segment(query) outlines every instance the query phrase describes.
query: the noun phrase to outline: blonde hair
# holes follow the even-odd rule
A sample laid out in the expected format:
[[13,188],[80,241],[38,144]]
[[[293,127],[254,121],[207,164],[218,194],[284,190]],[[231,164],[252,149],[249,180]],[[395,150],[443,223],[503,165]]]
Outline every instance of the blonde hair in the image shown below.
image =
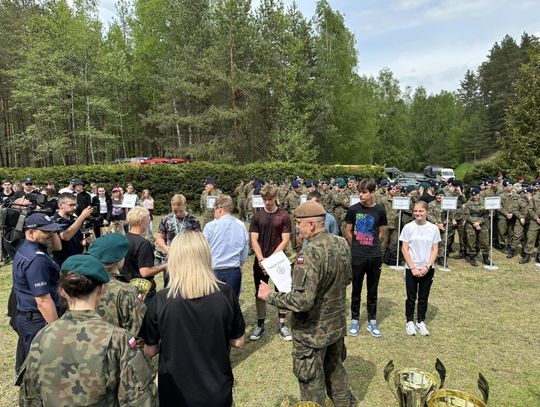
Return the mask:
[[171,205],[175,205],[182,206],[187,204],[187,201],[184,195],[180,194],[175,194],[171,199]]
[[148,210],[148,209],[141,207],[135,207],[131,209],[130,209],[127,215],[127,221],[129,226],[136,226],[140,224],[142,220],[150,214]]
[[216,278],[212,269],[211,251],[206,239],[202,233],[197,231],[184,231],[182,234],[178,235],[173,239],[168,256],[168,268],[170,279],[168,297],[175,298],[179,295],[185,299],[194,299],[203,297],[211,294],[219,290]]
[[271,184],[267,184],[262,187],[260,191],[260,195],[264,198],[271,198],[269,199],[276,197],[277,195],[278,190],[277,189],[274,185]]

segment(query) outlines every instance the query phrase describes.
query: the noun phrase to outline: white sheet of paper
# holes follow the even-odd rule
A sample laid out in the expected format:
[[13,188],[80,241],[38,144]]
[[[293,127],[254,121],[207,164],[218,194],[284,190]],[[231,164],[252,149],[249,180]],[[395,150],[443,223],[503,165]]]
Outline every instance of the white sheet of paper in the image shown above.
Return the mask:
[[495,210],[500,209],[501,205],[501,197],[499,196],[495,196],[493,197],[485,197],[484,200],[484,205],[485,209],[490,210]]
[[300,198],[300,204],[302,204],[306,202],[307,202],[307,195],[301,195]]
[[289,260],[283,251],[275,253],[261,262],[264,269],[270,277],[277,289],[281,292],[287,293],[291,291],[292,282],[290,261]]
[[264,202],[261,195],[253,195],[252,200],[252,207],[255,208],[263,208],[264,206]]
[[121,208],[134,208],[137,200],[137,195],[135,194],[125,194],[123,197]]
[[392,209],[397,210],[409,210],[410,208],[410,197],[394,197],[392,201]]
[[456,197],[443,197],[441,203],[441,209],[444,210],[456,210],[457,208],[457,202],[458,198]]
[[208,209],[212,209],[214,208],[217,197],[218,196],[208,196],[207,199],[207,207]]
[[355,195],[350,195],[350,205],[348,206],[352,206],[360,202],[360,198],[359,195],[353,194]]

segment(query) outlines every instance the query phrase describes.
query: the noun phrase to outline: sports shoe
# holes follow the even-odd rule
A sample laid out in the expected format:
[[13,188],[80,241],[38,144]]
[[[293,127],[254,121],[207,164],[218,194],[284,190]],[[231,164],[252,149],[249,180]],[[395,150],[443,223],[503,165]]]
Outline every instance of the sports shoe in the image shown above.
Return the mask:
[[279,332],[284,340],[289,341],[293,340],[292,339],[292,336],[289,331],[287,327],[284,325],[282,325],[278,327]]
[[413,322],[414,321],[408,321],[406,325],[406,331],[407,335],[411,336],[415,336],[416,335],[416,331],[415,326]]
[[250,337],[250,340],[255,341],[259,339],[264,332],[265,330],[264,325],[257,325],[254,330]]
[[370,320],[367,326],[367,330],[371,333],[372,336],[376,337],[380,337],[381,335],[376,320]]
[[428,329],[424,322],[423,321],[421,322],[417,322],[415,326],[417,331],[423,336],[429,336],[430,334]]
[[355,319],[351,320],[351,326],[349,330],[349,335],[354,337],[359,335],[358,334],[360,325],[358,320],[353,320]]

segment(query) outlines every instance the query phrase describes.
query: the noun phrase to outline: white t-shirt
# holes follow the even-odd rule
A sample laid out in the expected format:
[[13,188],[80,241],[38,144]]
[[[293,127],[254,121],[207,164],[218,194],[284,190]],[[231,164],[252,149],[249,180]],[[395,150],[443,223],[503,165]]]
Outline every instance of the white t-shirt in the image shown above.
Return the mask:
[[413,221],[404,226],[400,236],[399,241],[409,242],[409,253],[413,262],[417,268],[422,268],[426,266],[431,255],[432,245],[441,241],[439,229],[437,226],[430,222],[420,225]]

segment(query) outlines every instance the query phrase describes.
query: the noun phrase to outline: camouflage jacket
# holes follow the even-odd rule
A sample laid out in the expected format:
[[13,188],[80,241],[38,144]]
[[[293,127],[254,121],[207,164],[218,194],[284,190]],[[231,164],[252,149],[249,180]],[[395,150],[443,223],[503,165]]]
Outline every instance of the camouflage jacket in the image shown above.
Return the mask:
[[200,208],[203,213],[213,213],[213,209],[211,208],[207,208],[207,198],[210,196],[216,196],[216,197],[222,194],[222,191],[216,188],[209,192],[205,191],[202,192],[200,200]]
[[288,213],[292,215],[293,214],[295,209],[300,205],[300,199],[301,193],[298,193],[293,190],[291,190],[287,195],[283,203],[283,207]]
[[540,196],[536,194],[532,196],[528,209],[529,219],[531,219],[531,221],[537,222],[540,218]]
[[244,201],[246,196],[245,193],[245,186],[243,182],[242,182],[235,188],[234,192],[237,202],[242,202]]
[[167,215],[162,218],[158,227],[158,233],[164,236],[165,242],[169,247],[172,241],[177,234],[181,234],[184,230],[188,230],[201,231],[201,226],[199,220],[192,214],[188,213],[181,219],[177,218],[174,212]]
[[436,224],[445,223],[446,219],[446,217],[441,208],[441,202],[437,202],[437,200],[434,200],[428,204],[428,215],[427,220],[432,223]]
[[101,296],[96,310],[101,317],[106,321],[114,325],[126,329],[132,336],[137,336],[143,321],[146,311],[146,307],[139,296],[139,292],[136,288],[129,284],[116,280],[115,275],[109,272],[110,280],[106,285]]
[[306,346],[314,348],[320,348],[331,344],[346,335],[346,287],[352,281],[351,258],[351,251],[345,239],[322,231],[309,239],[308,244],[302,248],[295,261],[292,272],[292,290],[288,293],[273,292],[267,297],[267,302],[281,308],[293,311],[291,323],[294,338]]
[[519,218],[519,198],[518,194],[514,192],[509,195],[506,191],[501,194],[501,206],[499,210],[497,210],[500,216],[504,217],[508,214],[514,214],[513,218]]
[[349,207],[349,202],[350,198],[348,194],[345,190],[340,190],[334,192],[332,196],[332,201],[334,208],[334,215],[335,219],[339,222],[344,221],[347,211]]
[[89,406],[157,406],[156,388],[150,368],[135,340],[126,330],[112,325],[105,321],[94,311],[67,311],[61,319],[43,328],[35,337],[18,379],[20,386],[20,406],[52,406],[56,407]]
[[450,191],[446,191],[445,196],[449,197],[453,197],[457,198],[457,209],[455,210],[451,210],[449,216],[450,214],[450,219],[457,220],[455,221],[460,221],[463,219],[464,215],[463,206],[467,201],[465,195],[457,191],[452,192]]
[[471,198],[463,207],[463,211],[465,222],[471,223],[478,222],[482,225],[486,224],[489,213],[489,211],[485,209],[482,201],[473,201]]
[[388,223],[387,228],[390,229],[396,229],[398,226],[398,211],[392,209],[393,202],[393,198],[389,195],[388,195],[382,200],[382,204],[386,210],[386,214]]

